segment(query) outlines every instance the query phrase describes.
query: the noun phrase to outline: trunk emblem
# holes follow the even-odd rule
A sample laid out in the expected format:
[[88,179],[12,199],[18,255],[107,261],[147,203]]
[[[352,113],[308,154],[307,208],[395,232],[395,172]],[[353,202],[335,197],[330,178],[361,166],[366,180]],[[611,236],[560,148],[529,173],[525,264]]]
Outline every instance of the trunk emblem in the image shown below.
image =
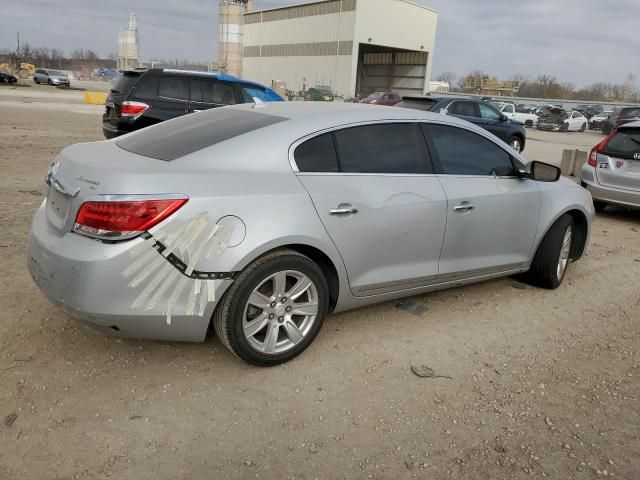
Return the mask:
[[98,181],[86,178],[81,175],[80,176],[76,176],[75,179],[82,182],[97,186],[100,185],[100,182]]

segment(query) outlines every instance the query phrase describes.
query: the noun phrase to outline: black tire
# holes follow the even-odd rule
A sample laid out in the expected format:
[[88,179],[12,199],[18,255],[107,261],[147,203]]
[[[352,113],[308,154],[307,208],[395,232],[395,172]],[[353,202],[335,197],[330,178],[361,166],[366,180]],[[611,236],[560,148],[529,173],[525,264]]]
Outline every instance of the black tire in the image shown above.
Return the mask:
[[47,85],[53,85],[51,79],[49,79],[47,83],[49,84]]
[[[216,333],[222,344],[240,359],[257,366],[273,366],[287,362],[302,353],[314,340],[321,328],[329,307],[329,292],[327,282],[320,267],[309,258],[292,250],[284,249],[275,251],[258,259],[248,266],[235,278],[233,283],[220,301],[213,316],[213,325]],[[254,289],[275,273],[283,270],[295,270],[302,273],[311,279],[318,292],[318,311],[310,330],[298,344],[283,353],[265,354],[253,348],[245,336],[243,330],[243,319],[244,309]]]
[[[511,136],[508,140],[507,143],[510,147],[519,152],[523,151],[522,150],[523,141],[521,137],[516,135],[513,135],[515,136]],[[513,142],[517,142],[518,148],[514,147],[515,143]]]
[[526,120],[525,123],[525,127],[529,127],[529,128],[533,127],[533,120]]
[[39,84],[39,80],[36,78],[33,79],[33,80],[35,84]]
[[603,212],[607,206],[607,203],[595,200],[593,202],[595,211],[599,213]]
[[569,127],[568,123],[563,123],[563,125],[561,125],[559,131],[564,133],[569,131]]
[[[551,289],[556,289],[561,285],[568,269],[566,267],[558,279],[557,269],[565,233],[570,226],[573,230],[573,220],[570,215],[565,214],[556,221],[549,230],[538,247],[531,266],[525,277],[529,283],[542,288]],[[572,242],[575,241],[575,233],[572,237]]]
[[586,123],[583,123],[581,127],[580,132],[585,132],[586,128]]

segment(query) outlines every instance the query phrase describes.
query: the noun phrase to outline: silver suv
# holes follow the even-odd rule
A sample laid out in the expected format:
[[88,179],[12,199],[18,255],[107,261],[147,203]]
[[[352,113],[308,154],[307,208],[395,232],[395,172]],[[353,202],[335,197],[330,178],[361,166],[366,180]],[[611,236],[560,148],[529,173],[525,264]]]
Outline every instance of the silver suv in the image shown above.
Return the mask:
[[68,86],[70,85],[70,81],[68,75],[58,70],[46,69],[37,69],[33,75],[33,79],[36,84],[45,84],[59,86],[61,85]]

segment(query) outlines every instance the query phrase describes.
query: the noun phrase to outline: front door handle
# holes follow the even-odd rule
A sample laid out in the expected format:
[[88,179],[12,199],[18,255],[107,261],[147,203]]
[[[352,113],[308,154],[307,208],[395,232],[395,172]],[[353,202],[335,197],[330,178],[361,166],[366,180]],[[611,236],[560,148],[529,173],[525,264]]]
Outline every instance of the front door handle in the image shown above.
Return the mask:
[[330,209],[329,212],[330,215],[334,215],[338,216],[345,215],[350,215],[358,213],[357,209],[348,204],[341,204],[337,207],[339,208]]
[[457,212],[468,212],[474,210],[475,206],[470,204],[467,202],[463,202],[461,205],[455,206],[453,210]]

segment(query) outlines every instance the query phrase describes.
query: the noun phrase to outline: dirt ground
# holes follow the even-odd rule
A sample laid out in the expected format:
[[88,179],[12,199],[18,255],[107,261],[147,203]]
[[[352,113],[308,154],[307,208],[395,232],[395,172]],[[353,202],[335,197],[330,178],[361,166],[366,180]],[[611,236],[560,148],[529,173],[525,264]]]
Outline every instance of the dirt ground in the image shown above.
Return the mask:
[[[59,150],[70,143],[102,139],[97,112],[17,106],[42,100],[0,96],[0,254],[4,268],[0,290],[0,479],[252,479],[506,479],[519,478],[592,479],[604,476],[632,480],[640,477],[640,213],[613,209],[597,216],[587,256],[571,266],[564,285],[556,291],[538,290],[509,278],[411,298],[426,310],[418,316],[398,309],[392,302],[329,317],[315,343],[298,359],[279,367],[261,370],[238,361],[213,338],[201,345],[119,340],[90,333],[45,300],[26,270],[25,248],[31,216],[43,198],[45,170]],[[590,148],[600,137],[594,134],[546,134],[530,130],[529,158],[559,161],[564,144]],[[410,367],[427,365],[446,378],[418,378]]]

